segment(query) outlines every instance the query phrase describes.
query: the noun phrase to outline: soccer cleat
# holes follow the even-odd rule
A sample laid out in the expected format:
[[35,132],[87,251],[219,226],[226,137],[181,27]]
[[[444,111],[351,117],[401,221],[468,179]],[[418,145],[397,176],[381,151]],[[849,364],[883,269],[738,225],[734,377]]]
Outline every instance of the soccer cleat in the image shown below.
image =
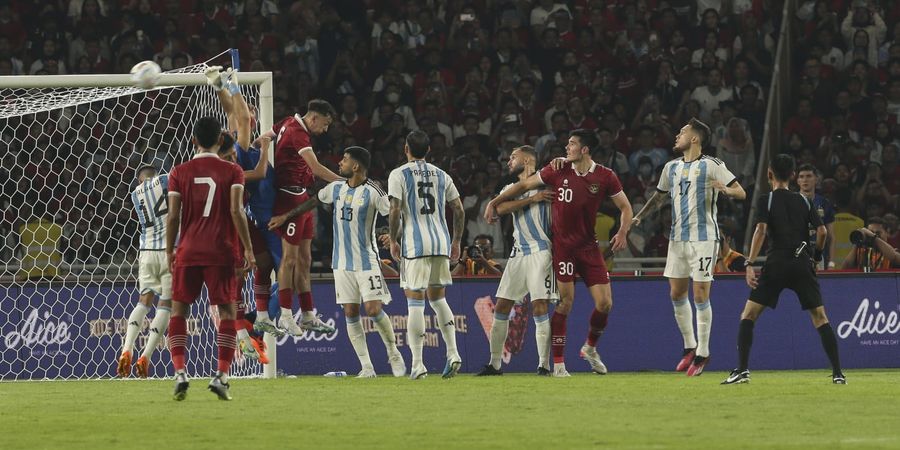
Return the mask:
[[406,375],[406,369],[405,362],[401,354],[398,352],[389,358],[389,362],[391,366],[393,377],[402,377]]
[[586,344],[581,347],[580,356],[589,363],[593,372],[602,375],[608,374],[607,368],[600,358],[600,356],[595,348],[587,344]]
[[283,329],[288,335],[295,336],[302,336],[305,331],[301,326],[297,324],[293,317],[289,316],[282,315],[279,319],[277,324],[279,328]]
[[135,366],[137,374],[140,378],[147,378],[149,375],[149,360],[145,356],[141,356],[137,361]]
[[412,380],[416,380],[424,378],[428,375],[427,369],[424,366],[414,367],[411,369],[409,378]]
[[253,327],[253,331],[260,333],[267,333],[271,334],[277,338],[283,337],[286,333],[285,329],[280,328],[274,323],[269,320],[259,319],[254,322]]
[[486,364],[482,370],[478,372],[475,376],[499,376],[503,375],[502,369],[496,369],[490,364]]
[[262,337],[251,335],[250,339],[253,346],[258,354],[258,359],[261,364],[268,364],[269,360],[266,353],[266,345]]
[[174,400],[180,401],[185,400],[189,386],[189,382],[184,372],[176,374],[176,382],[174,391],[173,396]]
[[376,378],[376,374],[373,368],[363,368],[359,373],[356,378]]
[[444,369],[442,373],[442,379],[448,379],[454,377],[458,372],[463,362],[457,357],[457,359],[452,359],[448,358]]
[[259,360],[260,356],[252,342],[250,338],[244,339],[239,339],[239,347],[242,353],[245,358],[255,359]]
[[127,351],[123,351],[118,361],[117,366],[117,375],[120,377],[126,378],[130,376],[131,370],[131,353]]
[[696,355],[696,348],[691,348],[689,349],[684,349],[683,355],[676,367],[676,372],[682,372],[687,371]]
[[310,331],[316,333],[329,335],[336,331],[334,327],[330,326],[321,320],[319,316],[314,316],[307,319],[305,318],[301,320],[300,327],[303,330]]
[[540,376],[550,377],[553,373],[548,369],[542,366],[539,366],[536,373],[539,377]]
[[833,374],[832,376],[832,380],[833,384],[846,385],[847,383],[846,377],[841,373],[837,373],[839,374]]
[[687,376],[692,377],[701,375],[710,358],[708,357],[696,356],[687,371]]
[[554,365],[554,369],[552,375],[552,377],[571,377],[571,376],[567,371],[564,365]]
[[211,380],[208,386],[208,390],[209,390],[218,396],[219,399],[225,401],[229,401],[233,398],[229,392],[230,384],[222,382],[221,378],[217,376]]
[[741,371],[737,369],[733,369],[731,373],[721,384],[724,385],[748,383],[750,382],[750,374],[749,370],[745,370]]

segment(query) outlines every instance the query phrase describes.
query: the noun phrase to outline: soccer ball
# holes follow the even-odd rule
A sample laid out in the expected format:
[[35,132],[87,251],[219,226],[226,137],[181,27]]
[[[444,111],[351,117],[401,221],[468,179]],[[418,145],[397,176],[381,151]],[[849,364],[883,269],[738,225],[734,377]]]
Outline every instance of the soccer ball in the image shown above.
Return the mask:
[[131,70],[131,78],[134,85],[143,89],[150,89],[156,86],[161,74],[161,68],[157,63],[147,60],[136,64]]

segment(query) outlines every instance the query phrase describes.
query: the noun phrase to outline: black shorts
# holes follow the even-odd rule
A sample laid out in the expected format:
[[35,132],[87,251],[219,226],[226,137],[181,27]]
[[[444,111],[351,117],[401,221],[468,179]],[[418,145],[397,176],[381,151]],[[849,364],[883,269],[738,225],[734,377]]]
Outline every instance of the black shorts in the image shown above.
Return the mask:
[[754,302],[775,309],[777,305],[781,291],[786,288],[796,292],[803,310],[809,310],[823,305],[819,286],[814,268],[810,259],[802,254],[798,259],[791,255],[783,257],[772,255],[767,260],[758,279],[759,285],[749,294],[749,299]]

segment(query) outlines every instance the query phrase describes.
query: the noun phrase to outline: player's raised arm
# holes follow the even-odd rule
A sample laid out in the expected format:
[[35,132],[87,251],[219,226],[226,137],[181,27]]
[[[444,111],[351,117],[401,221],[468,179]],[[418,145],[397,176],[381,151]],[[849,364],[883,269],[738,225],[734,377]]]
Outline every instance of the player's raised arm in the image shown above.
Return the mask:
[[261,144],[259,148],[260,156],[254,169],[244,173],[246,182],[263,180],[266,176],[268,168],[268,148],[271,140],[267,139],[257,139]]
[[243,171],[235,165],[235,178],[230,191],[230,214],[234,225],[237,231],[244,250],[244,265],[242,269],[246,271],[253,270],[256,264],[247,221],[244,211],[243,198]]
[[501,216],[515,212],[524,208],[531,204],[538,203],[543,201],[550,202],[557,196],[556,192],[549,190],[542,190],[536,194],[523,199],[505,201],[496,205],[496,214]]
[[485,220],[489,223],[494,223],[497,219],[497,205],[515,198],[530,190],[538,188],[545,185],[538,173],[537,173],[521,181],[517,182],[502,192],[490,202],[488,204],[485,209],[484,216]]
[[615,252],[622,250],[627,246],[627,236],[632,224],[633,212],[631,205],[623,190],[619,192],[611,197],[611,198],[616,207],[620,210],[620,226],[618,232],[610,239],[611,249]]
[[300,150],[300,154],[312,171],[315,176],[324,180],[330,183],[335,181],[339,181],[344,179],[320,163],[311,146]]

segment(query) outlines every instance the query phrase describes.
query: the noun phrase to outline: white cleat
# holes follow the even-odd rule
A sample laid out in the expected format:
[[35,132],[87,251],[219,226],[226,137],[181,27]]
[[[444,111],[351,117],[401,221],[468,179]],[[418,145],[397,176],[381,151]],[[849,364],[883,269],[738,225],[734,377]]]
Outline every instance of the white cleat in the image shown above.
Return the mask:
[[406,366],[402,356],[399,352],[388,358],[391,366],[393,377],[402,377],[406,376]]
[[412,368],[410,372],[409,378],[412,380],[416,380],[421,379],[427,377],[428,373],[426,368],[422,364],[422,366]]
[[373,368],[363,368],[359,373],[356,378],[376,378],[376,374]]
[[600,358],[600,356],[595,348],[585,343],[581,349],[580,356],[589,363],[593,372],[602,375],[609,373],[607,368]]
[[552,375],[554,377],[571,377],[571,376],[567,371],[564,365],[554,365],[554,369]]
[[314,316],[310,318],[305,318],[301,320],[300,328],[304,330],[309,331],[316,333],[329,335],[335,332],[335,328],[327,324],[321,320],[319,316]]
[[278,327],[283,330],[288,334],[294,336],[300,336],[304,334],[305,330],[301,326],[297,324],[292,316],[288,315],[289,316],[282,315],[278,321]]

